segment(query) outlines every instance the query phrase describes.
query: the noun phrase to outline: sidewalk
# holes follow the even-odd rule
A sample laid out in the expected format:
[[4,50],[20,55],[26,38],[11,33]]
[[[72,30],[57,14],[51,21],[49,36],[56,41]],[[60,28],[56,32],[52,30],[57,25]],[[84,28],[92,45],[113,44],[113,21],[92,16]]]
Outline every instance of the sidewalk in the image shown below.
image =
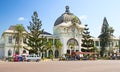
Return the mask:
[[59,61],[59,59],[52,59],[54,60],[50,59],[41,59],[41,61]]
[[6,62],[1,59],[0,60],[0,61],[1,62]]

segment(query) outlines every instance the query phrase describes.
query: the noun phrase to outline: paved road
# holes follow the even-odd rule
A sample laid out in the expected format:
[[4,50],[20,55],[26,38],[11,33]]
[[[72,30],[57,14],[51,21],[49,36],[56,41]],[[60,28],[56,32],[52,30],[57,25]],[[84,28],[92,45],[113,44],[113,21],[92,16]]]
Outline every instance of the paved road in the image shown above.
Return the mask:
[[0,62],[0,72],[120,72],[120,60],[98,60],[96,61],[49,61],[33,62],[28,62],[30,63],[25,62],[21,62],[17,63],[18,62],[14,63],[16,62]]

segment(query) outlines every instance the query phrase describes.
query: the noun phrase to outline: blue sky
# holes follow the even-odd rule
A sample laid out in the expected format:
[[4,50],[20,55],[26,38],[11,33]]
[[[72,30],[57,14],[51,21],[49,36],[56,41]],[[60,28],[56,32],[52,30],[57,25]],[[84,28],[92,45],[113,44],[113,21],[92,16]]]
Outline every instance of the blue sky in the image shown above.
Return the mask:
[[113,27],[115,31],[114,30],[114,35],[117,37],[119,37],[120,33],[120,0],[0,0],[0,35],[6,30],[10,27],[8,26],[19,24],[23,24],[26,29],[27,29],[27,26],[29,26],[29,21],[31,21],[31,17],[34,11],[37,11],[40,19],[42,22],[42,28],[46,31],[52,33],[53,33],[53,28],[55,20],[63,13],[65,12],[65,7],[67,4],[70,8],[70,12],[74,13],[74,15],[78,16],[83,24],[88,24],[89,30],[92,36],[96,37],[100,34],[101,30],[101,27],[103,22],[103,18],[106,17],[108,21],[109,25]]

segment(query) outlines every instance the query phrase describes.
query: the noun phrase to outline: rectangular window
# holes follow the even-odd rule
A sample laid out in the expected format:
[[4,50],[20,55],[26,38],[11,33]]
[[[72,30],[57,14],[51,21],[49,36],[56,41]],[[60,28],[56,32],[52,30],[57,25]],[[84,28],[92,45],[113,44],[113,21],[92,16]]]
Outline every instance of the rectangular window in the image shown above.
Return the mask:
[[99,41],[95,41],[95,45],[98,46],[99,46]]
[[9,43],[12,43],[12,36],[9,36]]

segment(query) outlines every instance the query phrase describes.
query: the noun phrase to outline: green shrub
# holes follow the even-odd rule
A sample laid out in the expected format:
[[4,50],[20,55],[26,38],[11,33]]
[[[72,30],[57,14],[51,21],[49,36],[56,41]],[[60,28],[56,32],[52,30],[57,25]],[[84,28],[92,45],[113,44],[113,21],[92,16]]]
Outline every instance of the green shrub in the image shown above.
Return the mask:
[[53,59],[53,55],[51,53],[50,55],[50,59]]
[[14,60],[14,58],[12,57],[8,57],[8,61],[11,62],[15,61]]

